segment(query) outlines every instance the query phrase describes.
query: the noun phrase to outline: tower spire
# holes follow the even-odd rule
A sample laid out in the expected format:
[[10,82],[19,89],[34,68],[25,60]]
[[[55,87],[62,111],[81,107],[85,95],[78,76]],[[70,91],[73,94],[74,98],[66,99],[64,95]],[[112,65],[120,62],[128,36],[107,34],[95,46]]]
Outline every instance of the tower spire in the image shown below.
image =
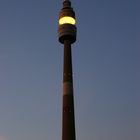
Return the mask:
[[64,0],[63,3],[63,8],[70,8],[71,6],[71,2],[68,0]]

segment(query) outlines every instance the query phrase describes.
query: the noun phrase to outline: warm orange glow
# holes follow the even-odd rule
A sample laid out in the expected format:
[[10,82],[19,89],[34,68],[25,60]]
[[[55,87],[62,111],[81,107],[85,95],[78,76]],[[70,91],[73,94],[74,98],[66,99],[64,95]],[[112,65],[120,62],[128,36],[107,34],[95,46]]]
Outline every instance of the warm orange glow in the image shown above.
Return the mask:
[[59,25],[68,24],[76,25],[74,24],[76,24],[76,20],[72,17],[66,16],[59,19]]

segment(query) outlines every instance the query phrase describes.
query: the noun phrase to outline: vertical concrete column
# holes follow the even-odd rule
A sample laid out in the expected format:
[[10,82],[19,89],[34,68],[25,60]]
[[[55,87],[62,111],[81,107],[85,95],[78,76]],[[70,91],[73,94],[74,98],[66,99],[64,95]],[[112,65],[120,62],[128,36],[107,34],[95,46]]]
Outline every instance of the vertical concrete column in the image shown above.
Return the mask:
[[62,117],[63,115],[62,126],[62,140],[75,140],[75,128],[74,105],[73,89],[73,85],[72,68],[72,61],[71,48],[71,44],[69,40],[65,40],[64,43],[64,62],[63,79],[63,112]]

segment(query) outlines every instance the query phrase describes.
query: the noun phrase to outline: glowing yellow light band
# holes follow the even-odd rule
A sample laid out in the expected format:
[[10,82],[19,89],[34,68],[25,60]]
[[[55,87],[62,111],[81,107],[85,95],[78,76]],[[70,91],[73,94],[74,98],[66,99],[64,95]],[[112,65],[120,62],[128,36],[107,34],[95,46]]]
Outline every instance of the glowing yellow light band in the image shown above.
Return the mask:
[[59,25],[66,24],[70,24],[75,25],[76,24],[76,20],[72,17],[66,16],[59,19]]

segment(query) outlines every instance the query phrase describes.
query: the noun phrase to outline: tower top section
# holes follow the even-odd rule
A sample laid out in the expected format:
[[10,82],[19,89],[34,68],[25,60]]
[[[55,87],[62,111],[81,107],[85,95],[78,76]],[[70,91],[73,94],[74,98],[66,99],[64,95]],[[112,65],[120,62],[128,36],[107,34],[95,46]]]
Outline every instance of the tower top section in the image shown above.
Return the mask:
[[58,34],[59,40],[63,45],[65,40],[69,40],[71,43],[71,44],[75,42],[76,40],[76,30],[77,32],[76,26],[76,22],[75,13],[72,7],[71,6],[71,1],[69,0],[64,0],[63,2],[63,6],[59,14],[59,25]]
[[63,8],[71,8],[71,2],[68,0],[64,0],[63,4]]

